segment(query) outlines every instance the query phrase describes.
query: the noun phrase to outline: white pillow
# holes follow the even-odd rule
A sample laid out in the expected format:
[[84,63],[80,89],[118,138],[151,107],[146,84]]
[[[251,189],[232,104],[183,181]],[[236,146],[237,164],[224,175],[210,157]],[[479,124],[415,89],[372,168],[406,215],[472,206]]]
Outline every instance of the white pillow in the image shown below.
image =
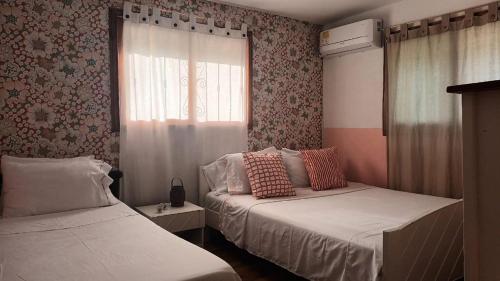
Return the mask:
[[300,151],[290,150],[291,149],[282,148],[281,152],[283,159],[284,164],[288,175],[294,187],[310,187],[310,182],[305,166],[303,158]]
[[[227,163],[226,167],[227,179],[227,186],[229,194],[233,195],[240,194],[251,194],[251,189],[245,166],[244,167],[243,154],[241,153],[232,154],[226,155],[226,159]],[[257,152],[257,153],[261,154],[268,153],[276,153],[277,149],[273,146]]]
[[6,155],[2,156],[2,161],[5,159],[12,162],[26,163],[30,163],[37,162],[35,163],[48,162],[52,162],[71,161],[89,159],[95,160],[95,156],[94,155],[82,156],[71,158],[37,158],[19,157],[9,156]]
[[2,156],[1,166],[3,178],[3,217],[16,217],[59,212],[77,209],[98,207],[111,205],[120,202],[110,193],[109,186],[113,180],[107,175],[111,167],[102,161],[86,157],[81,157],[69,159],[22,159],[14,157]]
[[[22,163],[33,163],[54,162],[73,161],[78,160],[82,160],[89,159],[96,163],[103,172],[108,175],[112,168],[110,165],[101,160],[97,160],[94,155],[82,156],[71,158],[36,158],[14,157],[5,155],[2,159],[7,159],[8,161],[12,161]],[[116,204],[120,202],[112,193],[108,185],[105,189],[106,194],[107,194],[109,199],[112,204]],[[112,184],[112,178],[111,181]]]
[[201,169],[208,186],[211,191],[223,192],[227,192],[226,171],[227,155],[225,155],[213,162],[205,166],[202,166]]
[[91,158],[91,161],[97,165],[105,176],[102,178],[102,182],[104,190],[105,193],[108,199],[109,203],[108,205],[114,205],[120,203],[120,200],[119,200],[114,196],[109,187],[113,182],[113,179],[109,176],[109,172],[112,170],[112,166],[105,162],[104,161]]
[[[6,159],[9,161],[13,161],[21,163],[43,162],[64,161],[80,159],[85,159],[83,158],[90,159],[95,159],[94,155],[83,156],[72,158],[63,158],[59,159],[53,158],[34,158],[18,157],[14,157],[5,155],[1,157],[3,158],[1,159]],[[0,195],[1,202],[0,203],[0,215],[2,215],[3,205],[3,191]]]

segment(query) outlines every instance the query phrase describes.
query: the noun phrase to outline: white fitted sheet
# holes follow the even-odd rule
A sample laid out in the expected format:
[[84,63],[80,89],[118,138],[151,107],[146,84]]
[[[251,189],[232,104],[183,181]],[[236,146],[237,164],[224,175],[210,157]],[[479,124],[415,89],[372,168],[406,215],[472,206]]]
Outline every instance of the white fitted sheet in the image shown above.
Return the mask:
[[[457,200],[400,192],[351,182],[347,188],[316,192],[308,188],[296,188],[297,196],[257,200],[250,195],[215,197],[215,200],[219,201],[220,229],[228,240],[256,255],[271,261],[297,274],[312,280],[346,281],[351,280],[381,280],[383,236],[383,231],[398,227],[415,220],[429,213],[459,201]],[[213,207],[214,198],[210,198]]]
[[102,281],[111,280],[133,281],[142,280],[193,280],[236,281],[241,279],[228,264],[214,255],[166,231],[137,213],[122,203],[113,206],[34,216],[0,220],[0,281],[35,280],[39,281],[96,280]]
[[208,193],[207,194],[205,198],[205,208],[213,211],[217,213],[220,211],[223,204],[226,199],[231,196],[229,193],[221,193],[216,191],[212,191]]

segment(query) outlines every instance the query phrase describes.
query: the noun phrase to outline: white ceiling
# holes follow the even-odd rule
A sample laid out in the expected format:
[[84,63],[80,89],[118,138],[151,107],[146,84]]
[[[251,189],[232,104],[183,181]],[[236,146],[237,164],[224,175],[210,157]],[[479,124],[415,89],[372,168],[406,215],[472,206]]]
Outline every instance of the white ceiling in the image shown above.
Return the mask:
[[383,6],[392,3],[402,1],[400,0],[212,0],[215,2],[219,2],[266,11],[276,14],[285,16],[317,24],[325,24],[337,20],[362,12]]

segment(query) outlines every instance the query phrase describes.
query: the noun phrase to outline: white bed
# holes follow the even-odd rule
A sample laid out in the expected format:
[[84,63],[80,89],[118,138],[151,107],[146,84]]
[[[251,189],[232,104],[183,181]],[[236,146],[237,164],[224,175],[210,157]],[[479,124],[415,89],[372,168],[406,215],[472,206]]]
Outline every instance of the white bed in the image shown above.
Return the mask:
[[206,208],[207,224],[223,233],[226,239],[254,254],[279,265],[299,275],[312,280],[344,281],[349,280],[384,280],[393,281],[416,280],[454,280],[463,275],[462,261],[462,201],[395,191],[350,182],[348,188],[317,192],[307,188],[298,188],[296,197],[277,198],[257,200],[250,195],[240,195],[234,196],[209,192],[200,174],[200,201]]
[[241,279],[227,263],[210,253],[171,234],[140,215],[122,203],[112,206],[8,219],[0,219],[0,281],[29,280],[46,281],[91,280],[132,280],[199,280],[232,281]]

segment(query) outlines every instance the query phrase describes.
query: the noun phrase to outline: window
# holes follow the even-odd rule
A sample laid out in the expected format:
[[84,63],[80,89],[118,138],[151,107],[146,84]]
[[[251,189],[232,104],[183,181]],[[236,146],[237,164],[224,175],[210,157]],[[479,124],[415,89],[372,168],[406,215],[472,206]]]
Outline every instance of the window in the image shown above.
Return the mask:
[[[116,108],[119,102],[130,121],[155,121],[177,123],[247,122],[251,125],[251,111],[247,110],[252,102],[248,99],[250,88],[248,83],[251,72],[250,62],[249,37],[239,38],[220,36],[124,21],[120,17],[122,11],[111,9],[110,15],[112,94],[112,115],[114,132],[119,128],[119,112]],[[114,71],[113,61],[120,62],[120,79],[118,84],[118,68]],[[120,85],[120,102],[117,101],[118,85]]]
[[191,63],[185,59],[165,57],[149,57],[138,54],[130,54],[128,58],[131,72],[127,77],[134,78],[135,83],[129,83],[133,92],[129,104],[131,120],[140,121],[156,120],[160,121],[173,120],[195,120],[199,122],[245,122],[245,101],[246,89],[244,85],[245,81],[245,72],[244,65],[219,63],[207,61],[198,61]]

